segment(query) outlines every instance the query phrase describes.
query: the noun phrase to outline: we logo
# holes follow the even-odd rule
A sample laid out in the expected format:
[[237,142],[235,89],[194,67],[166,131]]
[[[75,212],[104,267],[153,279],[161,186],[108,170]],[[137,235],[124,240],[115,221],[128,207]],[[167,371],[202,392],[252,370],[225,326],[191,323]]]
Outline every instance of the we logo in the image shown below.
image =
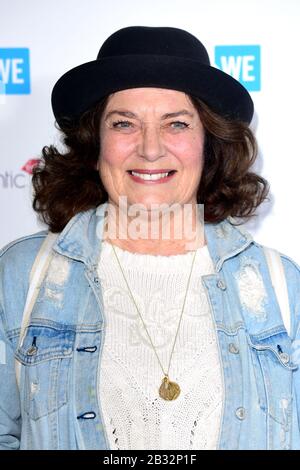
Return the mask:
[[260,46],[256,45],[251,45],[229,46],[223,45],[215,47],[215,64],[217,67],[237,80],[249,91],[259,91],[261,88],[261,75],[260,52]]
[[29,48],[0,48],[0,94],[30,94],[30,78],[29,55]]

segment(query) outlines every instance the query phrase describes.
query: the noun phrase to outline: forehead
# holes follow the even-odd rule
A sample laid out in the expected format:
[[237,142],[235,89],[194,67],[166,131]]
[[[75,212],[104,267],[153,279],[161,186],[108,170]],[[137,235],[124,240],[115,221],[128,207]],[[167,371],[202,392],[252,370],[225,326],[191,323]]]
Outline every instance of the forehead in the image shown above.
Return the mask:
[[114,93],[109,96],[107,104],[107,109],[109,109],[113,106],[120,105],[120,106],[131,105],[142,108],[146,106],[153,108],[163,108],[166,106],[171,106],[175,108],[178,106],[183,106],[189,109],[193,109],[193,105],[187,94],[180,91],[168,89],[149,87],[145,87],[141,88],[135,88],[122,90]]

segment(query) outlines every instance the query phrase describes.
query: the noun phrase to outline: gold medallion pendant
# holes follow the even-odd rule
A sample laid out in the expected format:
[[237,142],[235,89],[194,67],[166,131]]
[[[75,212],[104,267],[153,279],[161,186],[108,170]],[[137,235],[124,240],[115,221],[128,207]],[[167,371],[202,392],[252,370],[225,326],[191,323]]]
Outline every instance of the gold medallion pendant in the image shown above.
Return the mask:
[[171,382],[167,376],[165,376],[159,389],[159,393],[160,397],[164,399],[169,401],[174,400],[179,396],[180,392],[180,388],[178,384],[174,382]]

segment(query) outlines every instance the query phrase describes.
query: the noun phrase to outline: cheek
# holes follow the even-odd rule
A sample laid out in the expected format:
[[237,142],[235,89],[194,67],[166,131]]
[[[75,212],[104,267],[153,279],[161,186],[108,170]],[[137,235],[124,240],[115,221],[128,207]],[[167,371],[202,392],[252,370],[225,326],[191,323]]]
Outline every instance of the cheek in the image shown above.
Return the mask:
[[120,167],[120,164],[124,161],[128,155],[132,150],[133,144],[128,141],[128,139],[106,138],[101,139],[101,151],[100,155],[103,162],[113,166],[117,163]]
[[174,143],[174,153],[181,162],[185,167],[195,169],[202,166],[204,143],[204,139],[198,135],[193,137],[177,139]]
[[101,142],[101,148],[98,169],[100,173],[102,181],[108,193],[118,193],[123,186],[124,172],[124,167],[126,167],[126,161],[130,153],[130,149],[128,145],[128,138],[126,143],[124,139],[112,138],[109,136],[103,136]]
[[102,138],[101,142],[101,146],[99,160],[99,168],[103,181],[107,183],[107,179],[110,179],[119,165],[119,158],[116,152],[114,142],[110,139]]

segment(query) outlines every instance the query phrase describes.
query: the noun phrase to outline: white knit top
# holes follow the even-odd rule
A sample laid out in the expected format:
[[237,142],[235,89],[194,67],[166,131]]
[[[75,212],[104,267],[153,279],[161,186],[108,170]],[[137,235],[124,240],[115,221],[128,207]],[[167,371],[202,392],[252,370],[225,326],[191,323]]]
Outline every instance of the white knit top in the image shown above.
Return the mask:
[[[101,359],[98,390],[105,428],[111,449],[130,450],[136,449],[163,450],[216,449],[220,425],[223,394],[222,372],[220,366],[216,335],[206,291],[201,282],[201,276],[213,273],[214,269],[207,247],[198,248],[194,265],[181,324],[171,362],[169,378],[179,384],[181,392],[176,400],[166,401],[159,396],[158,390],[163,378],[163,373],[133,302],[110,243],[103,241],[98,269],[103,295],[106,325]],[[127,280],[163,366],[167,369],[182,307],[194,252],[168,256],[133,253],[114,246]]]

